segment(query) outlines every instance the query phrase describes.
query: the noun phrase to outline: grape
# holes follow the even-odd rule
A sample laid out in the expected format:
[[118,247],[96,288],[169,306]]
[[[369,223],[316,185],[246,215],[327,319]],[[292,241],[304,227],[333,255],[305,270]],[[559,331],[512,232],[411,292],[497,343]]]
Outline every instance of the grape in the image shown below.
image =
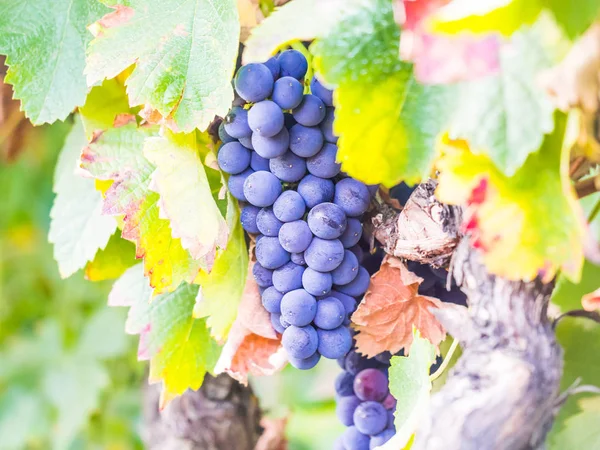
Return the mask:
[[240,218],[242,226],[248,233],[256,234],[260,232],[259,231],[256,222],[256,217],[260,209],[252,205],[248,205],[243,208],[240,215]]
[[344,324],[347,325],[350,323],[350,317],[356,309],[357,303],[354,298],[347,295],[334,290],[333,290],[327,295],[329,296],[337,298],[343,305],[346,313],[344,321]]
[[249,136],[247,137],[239,138],[238,141],[243,147],[249,150],[253,150],[253,147],[251,141],[251,136]]
[[311,93],[321,99],[324,104],[329,107],[333,106],[333,92],[322,85],[316,77],[313,77],[310,84]]
[[285,113],[284,114],[284,126],[289,130],[297,123],[292,114],[287,112]]
[[247,201],[247,200],[244,194],[244,184],[246,180],[251,174],[255,173],[252,169],[248,169],[243,172],[239,174],[230,176],[228,182],[228,188],[230,192],[237,200],[242,201]]
[[326,107],[319,97],[309,94],[304,95],[300,104],[296,108],[292,110],[292,114],[295,120],[302,125],[307,126],[315,126],[322,122],[326,114]]
[[280,323],[283,328],[286,329],[292,325],[288,322],[287,322],[283,316],[284,315],[280,315]]
[[282,181],[285,182],[296,182],[302,179],[306,172],[306,163],[304,159],[289,151],[284,154],[284,155],[271,159],[269,163],[270,171]]
[[273,137],[282,130],[284,123],[283,113],[277,104],[268,100],[264,100],[254,104],[248,112],[248,124],[253,132],[261,136],[269,137]]
[[[357,180],[350,178],[345,178],[337,183],[335,187],[334,203],[341,207],[348,217],[353,217],[360,216],[368,209],[370,202],[370,194],[365,184]],[[310,162],[306,165],[308,165],[310,172]]]
[[375,356],[374,358],[381,363],[386,365],[390,365],[390,363],[392,355],[389,351],[385,351]]
[[263,235],[267,236],[274,237],[278,236],[280,229],[283,224],[276,217],[273,212],[273,208],[263,208],[258,212],[256,220],[257,226],[259,230]]
[[356,428],[362,433],[368,435],[375,435],[381,432],[386,428],[387,422],[387,412],[381,404],[373,401],[366,401],[357,406],[353,417]]
[[322,132],[316,127],[307,127],[297,124],[290,128],[290,150],[297,155],[306,158],[316,155],[322,147],[324,142]]
[[300,359],[289,356],[288,358],[291,365],[296,368],[302,370],[308,370],[316,366],[319,361],[321,356],[319,353],[315,352],[309,357],[304,359]]
[[273,271],[265,268],[258,262],[253,265],[253,273],[255,280],[260,287],[267,287],[272,285],[272,277]]
[[268,312],[273,313],[280,314],[281,310],[280,309],[281,300],[284,295],[274,287],[270,286],[263,292],[261,297],[263,306]]
[[307,207],[312,208],[317,205],[324,202],[329,202],[333,200],[334,192],[334,185],[332,181],[312,175],[308,175],[302,179],[299,184],[297,190],[304,200]]
[[397,404],[397,400],[394,398],[392,394],[388,394],[384,400],[382,402],[383,406],[388,410],[395,410]]
[[361,402],[359,398],[353,395],[349,396],[345,396],[338,398],[336,408],[336,414],[341,423],[346,426],[353,426],[353,419],[354,411]]
[[359,270],[359,263],[355,255],[349,250],[345,250],[343,259],[341,264],[335,269],[331,272],[333,283],[337,285],[345,285],[349,283],[355,279],[358,274]]
[[353,386],[354,380],[354,376],[346,371],[342,371],[336,378],[335,383],[335,390],[338,396],[344,397],[345,396],[353,396],[354,394]]
[[257,153],[254,151],[255,152],[251,152],[251,160],[250,164],[251,168],[255,171],[269,171],[269,161],[268,159],[261,156]]
[[395,420],[394,411],[389,409],[388,414],[387,428],[393,428],[395,423]]
[[306,58],[299,52],[295,50],[287,50],[280,53],[278,60],[280,67],[280,74],[282,77],[286,76],[290,76],[300,81],[305,76],[308,69],[308,64]]
[[231,174],[237,174],[242,172],[248,168],[250,164],[250,151],[238,142],[234,141],[235,142],[230,142],[221,146],[218,152],[218,162],[221,169],[225,172]]
[[318,345],[318,337],[317,333],[313,327],[309,325],[301,327],[299,327],[292,325],[283,331],[282,341],[282,345],[290,356],[294,358],[303,359],[309,358],[311,356],[316,352]]
[[285,294],[286,293],[293,290],[302,288],[302,277],[305,267],[296,264],[292,262],[289,262],[284,265],[273,272],[272,283],[275,288],[280,292]]
[[301,220],[284,223],[279,232],[279,240],[283,248],[291,253],[297,253],[304,252],[309,246],[313,239],[313,236],[306,222]]
[[357,351],[352,350],[346,355],[345,362],[345,370],[353,375],[357,374],[363,370],[369,368],[375,368],[380,367],[380,363],[376,359],[372,358],[367,358],[361,355]]
[[388,381],[387,376],[383,374],[380,370],[373,368],[368,368],[361,371],[355,376],[353,385],[355,394],[358,398],[364,401],[376,401],[380,402],[384,400],[388,394]]
[[334,443],[333,448],[333,450],[346,450],[342,440],[342,437],[338,437]]
[[[341,165],[336,162],[337,147],[333,144],[325,143],[319,153],[307,159],[307,170],[313,175],[323,178],[334,178],[340,171]],[[336,187],[335,195],[337,195],[337,185]],[[369,200],[368,193],[367,191],[367,200]],[[339,205],[338,201],[334,202]]]
[[334,108],[327,108],[326,114],[324,120],[320,123],[319,127],[323,135],[325,141],[329,143],[336,144],[338,140],[338,136],[335,135],[333,131],[334,113]]
[[390,196],[398,200],[401,205],[405,205],[410,197],[413,191],[415,190],[416,186],[412,187],[408,186],[406,183],[402,182],[390,189]]
[[448,275],[448,271],[445,268],[441,267],[437,267],[429,266],[430,271],[437,277],[445,283],[447,279]]
[[394,430],[389,428],[376,435],[371,437],[369,446],[369,450],[373,450],[379,446],[381,446],[391,439],[395,434]]
[[355,279],[351,282],[345,285],[337,286],[336,285],[336,289],[341,292],[354,297],[358,297],[364,294],[367,290],[369,286],[370,282],[370,276],[368,272],[364,267],[360,267],[357,275]]
[[281,301],[281,312],[283,317],[291,324],[298,327],[302,327],[310,324],[313,320],[315,316],[317,308],[317,303],[315,297],[311,295],[303,289],[297,289],[289,292],[284,295]]
[[276,57],[272,57],[263,64],[270,70],[274,80],[275,80],[279,77],[280,71],[280,66],[278,61]]
[[357,258],[358,261],[361,262],[363,261],[365,255],[364,254],[364,250],[358,245],[356,245],[348,249],[353,253],[354,253]]
[[339,300],[334,297],[328,297],[317,302],[317,311],[314,320],[314,324],[321,329],[328,330],[332,330],[340,326],[344,321],[346,315],[344,306]]
[[255,254],[258,262],[264,267],[270,269],[275,269],[280,267],[289,261],[290,257],[289,253],[283,249],[279,242],[278,238],[274,237],[267,237],[265,236],[256,242]]
[[362,224],[360,220],[355,218],[348,218],[346,228],[343,234],[339,238],[345,248],[350,248],[357,244],[362,236],[363,228]]
[[369,445],[370,437],[360,432],[356,426],[351,426],[345,430],[342,436],[342,441],[346,450],[369,450]]
[[367,185],[367,188],[372,198],[373,197],[374,197],[377,192],[379,188],[379,185],[377,184],[373,184],[375,185]]
[[225,122],[224,128],[228,135],[234,138],[238,139],[242,137],[249,136],[253,133],[248,123],[248,112],[242,107],[237,106],[232,108],[223,121]]
[[332,284],[332,278],[330,274],[316,271],[308,267],[303,274],[302,280],[302,284],[305,290],[311,294],[318,296],[327,294],[331,290]]
[[286,76],[279,79],[275,82],[272,96],[272,100],[282,109],[286,110],[296,108],[300,103],[302,101],[304,88],[302,84],[296,79],[290,76]]
[[318,351],[323,356],[330,359],[336,359],[346,354],[351,349],[352,343],[352,337],[349,329],[345,326],[341,326],[332,330],[317,329],[318,337]]
[[259,156],[269,159],[283,155],[287,151],[289,144],[289,132],[284,126],[279,133],[271,137],[262,136],[257,133],[252,133],[252,144],[254,149]]
[[281,184],[278,178],[270,172],[262,171],[258,171],[249,175],[244,182],[243,189],[244,195],[248,202],[257,207],[264,207],[272,205],[281,193],[282,189]]
[[340,241],[336,239],[332,240],[326,240],[315,237],[305,251],[304,255],[307,265],[313,269],[322,272],[327,272],[331,271],[340,265],[343,259],[344,253],[343,246]]
[[226,122],[222,121],[219,126],[218,129],[218,133],[219,139],[223,142],[221,143],[226,143],[235,141],[235,138],[234,138],[227,133],[225,129],[225,123]]
[[273,210],[276,217],[283,222],[290,222],[300,220],[304,215],[306,208],[305,203],[301,196],[297,191],[289,190],[282,193],[275,202],[273,206]]
[[278,333],[282,334],[285,330],[285,328],[281,325],[280,318],[280,314],[271,314],[270,319],[271,319],[271,323],[273,327]]
[[334,239],[340,237],[346,228],[347,219],[341,208],[332,203],[326,202],[318,205],[311,209],[307,218],[307,222],[314,235],[323,239]]
[[274,76],[266,65],[258,63],[251,63],[241,67],[237,72],[234,81],[236,92],[245,100],[249,102],[258,102],[268,98],[273,89]]
[[304,257],[303,252],[301,253],[292,253],[291,256],[291,261],[299,265],[305,265],[306,263],[304,259]]

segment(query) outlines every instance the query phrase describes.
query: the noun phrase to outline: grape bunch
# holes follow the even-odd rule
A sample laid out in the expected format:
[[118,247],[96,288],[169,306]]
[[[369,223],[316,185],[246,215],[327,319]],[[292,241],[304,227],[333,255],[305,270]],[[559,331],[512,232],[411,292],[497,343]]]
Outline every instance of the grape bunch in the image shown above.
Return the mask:
[[394,419],[394,413],[396,406],[396,399],[389,393],[388,384],[388,372],[391,356],[388,352],[380,354],[373,358],[367,358],[352,350],[345,357],[337,360],[343,370],[338,376],[335,383],[336,395],[336,413],[340,421],[347,427],[344,433],[336,440],[335,450],[370,450],[382,445],[386,442],[395,434]]
[[341,173],[340,166],[336,161],[337,141],[332,128],[334,113],[332,93],[315,78],[310,81],[310,93],[305,93],[304,80],[308,67],[306,58],[297,50],[287,50],[265,62],[248,64],[239,68],[234,80],[235,91],[241,99],[231,110],[219,128],[219,136],[223,143],[218,152],[218,161],[222,170],[229,174],[228,186],[231,194],[243,204],[241,219],[243,227],[249,234],[256,235],[254,278],[261,289],[262,301],[276,331],[282,334],[282,343],[294,368],[309,369],[315,366],[321,357],[336,359],[345,355],[352,346],[349,317],[356,307],[356,298],[362,296],[369,286],[370,276],[359,260],[363,251],[357,246],[363,232],[361,217],[366,211],[377,187],[366,185]]

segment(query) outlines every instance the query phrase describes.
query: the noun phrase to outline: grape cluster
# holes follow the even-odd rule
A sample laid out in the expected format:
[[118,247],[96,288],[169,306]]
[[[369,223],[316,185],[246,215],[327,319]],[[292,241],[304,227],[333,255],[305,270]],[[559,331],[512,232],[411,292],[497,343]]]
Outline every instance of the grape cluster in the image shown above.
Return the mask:
[[335,385],[336,393],[336,412],[339,419],[347,428],[340,438],[336,441],[335,450],[370,450],[382,445],[386,442],[395,434],[394,419],[394,413],[396,406],[396,399],[389,393],[388,384],[388,372],[391,355],[387,352],[368,359],[352,349],[345,358],[337,360],[344,371],[337,377]]
[[305,93],[304,80],[308,67],[305,57],[299,51],[287,50],[263,64],[247,64],[239,69],[234,80],[235,91],[243,101],[232,108],[219,130],[222,145],[218,153],[218,161],[222,170],[229,174],[228,186],[232,195],[242,202],[241,222],[247,232],[257,236],[255,253],[257,261],[253,269],[254,278],[261,289],[262,303],[271,316],[272,325],[282,335],[282,342],[292,365],[300,369],[310,369],[323,357],[336,359],[346,354],[352,346],[349,315],[356,309],[356,298],[364,294],[370,282],[369,272],[358,261],[363,251],[357,246],[362,234],[362,216],[367,209],[376,187],[370,187],[341,173],[340,166],[336,161],[337,141],[332,128],[334,113],[332,93],[315,78],[310,81],[310,93]]

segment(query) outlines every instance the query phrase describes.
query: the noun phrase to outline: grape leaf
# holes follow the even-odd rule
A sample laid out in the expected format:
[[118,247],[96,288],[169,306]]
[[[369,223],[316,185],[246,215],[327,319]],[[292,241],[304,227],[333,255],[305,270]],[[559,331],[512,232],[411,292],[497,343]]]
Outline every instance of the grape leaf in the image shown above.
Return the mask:
[[86,27],[106,13],[108,9],[94,0],[57,0],[50,2],[40,2],[36,0],[7,0],[0,3],[0,54],[6,54],[9,68],[5,81],[14,87],[15,97],[22,101],[22,109],[33,124],[51,123],[58,119],[63,121],[75,107],[83,104],[88,90],[83,72],[85,63],[85,49],[92,37]]
[[419,330],[421,335],[437,346],[445,337],[444,329],[429,309],[443,307],[442,302],[435,298],[419,295],[417,291],[419,285],[424,280],[408,270],[401,260],[394,257],[386,256],[382,263],[379,271],[372,277],[369,289],[352,317],[352,321],[357,332],[355,337],[357,350],[366,356],[371,357],[385,351],[395,353],[403,348],[408,349],[413,341],[413,327]]
[[[333,99],[337,107],[333,130],[340,136],[338,143],[338,159],[342,164],[342,169],[350,175],[370,184],[381,183],[392,186],[403,180],[412,185],[429,174],[435,155],[434,142],[446,121],[452,96],[448,88],[437,86],[424,86],[416,82],[411,65],[398,61],[399,32],[389,2],[379,0],[346,17],[324,38],[311,47],[316,67],[327,83],[338,87]],[[373,37],[365,40],[365,33]]]
[[205,135],[198,140],[195,133],[185,134],[176,134],[166,131],[162,136],[146,138],[144,145],[143,155],[155,166],[149,188],[160,194],[159,210],[161,218],[169,218],[173,237],[181,240],[182,247],[188,251],[194,259],[206,258],[213,261],[217,246],[225,249],[228,238],[228,227],[213,198],[207,176],[199,154],[203,149],[205,154],[211,138]]
[[514,35],[509,43],[502,47],[500,53],[500,69],[498,73],[463,85],[459,92],[460,100],[453,114],[450,129],[450,138],[468,140],[472,147],[489,155],[497,167],[508,176],[513,175],[524,162],[529,154],[538,150],[544,138],[544,134],[552,132],[553,126],[553,106],[537,81],[538,72],[549,64],[538,34],[533,32],[521,32]]
[[88,262],[84,271],[86,279],[92,281],[99,281],[115,279],[119,278],[125,270],[133,265],[137,262],[135,258],[135,246],[130,242],[123,239],[117,234],[113,234],[109,240],[105,249],[99,251],[96,255],[93,261]]
[[35,440],[40,440],[49,433],[51,426],[47,416],[48,412],[43,400],[38,392],[29,392],[24,388],[17,386],[9,386],[0,397],[0,435],[3,439],[3,446],[7,449],[14,449],[27,448],[28,442]]
[[400,25],[403,30],[414,30],[418,28],[422,21],[430,15],[437,9],[451,1],[452,0],[393,0],[394,7],[397,12],[395,15],[398,25]]
[[93,180],[87,179],[77,172],[78,158],[81,150],[87,143],[81,121],[77,120],[70,132],[58,160],[55,171],[54,190],[56,196],[50,215],[51,220],[48,238],[50,242],[54,244],[54,257],[58,264],[61,277],[66,278],[85,266],[87,262],[93,259],[97,251],[105,247],[116,228],[117,224],[114,218],[102,216],[102,196],[95,188]]
[[421,338],[416,331],[410,350],[409,357],[399,356],[392,357],[389,372],[389,385],[391,393],[397,401],[397,407],[395,413],[395,420],[396,434],[392,439],[389,448],[401,449],[407,444],[416,429],[420,416],[427,407],[432,385],[429,375],[429,370],[435,358],[435,348],[427,339]]
[[559,307],[564,312],[571,310],[580,309],[583,296],[595,290],[600,287],[600,266],[594,264],[586,260],[583,266],[581,278],[578,283],[574,283],[562,274],[559,277],[552,295],[552,302]]
[[524,25],[532,24],[537,18],[542,9],[541,1],[537,0],[496,0],[477,2],[470,0],[454,0],[448,4],[436,10],[426,20],[426,27],[432,31],[453,34],[464,32],[481,33],[498,32],[508,37]]
[[585,411],[568,418],[564,423],[564,427],[558,435],[553,436],[551,448],[558,449],[589,449],[600,448],[600,429],[597,427],[600,420],[600,411]]
[[466,141],[451,141],[446,135],[442,140],[443,155],[437,166],[441,173],[436,195],[444,203],[465,205],[463,228],[473,236],[473,244],[482,250],[484,262],[491,273],[514,280],[531,280],[539,274],[549,281],[560,268],[570,280],[578,281],[583,263],[582,243],[584,232],[582,213],[568,179],[567,152],[561,152],[562,134],[564,130],[564,116],[556,114],[557,125],[553,134],[547,136],[539,152],[530,155],[522,167],[511,177],[504,175],[486,155],[472,154]]
[[552,12],[557,22],[571,39],[575,38],[584,32],[595,20],[600,18],[600,3],[596,0],[573,0],[566,2],[563,0],[542,0],[543,4]]
[[92,140],[94,133],[106,130],[114,126],[117,116],[121,114],[131,114],[133,111],[129,106],[125,88],[118,78],[106,80],[101,85],[93,87],[89,93],[85,103],[79,110],[80,115],[85,129],[88,140]]
[[126,327],[126,331],[131,334],[141,334],[140,339],[150,360],[149,383],[163,382],[160,404],[162,408],[173,398],[183,393],[188,388],[196,390],[201,386],[206,372],[213,369],[221,349],[210,336],[205,319],[194,319],[192,313],[198,286],[183,283],[173,292],[155,296],[150,303],[148,281],[144,279],[141,264],[127,270],[115,284],[110,295],[112,305],[130,305]]
[[107,78],[112,78],[133,64],[137,65],[127,80],[127,91],[131,105],[146,104],[172,120],[168,122],[175,131],[183,130],[189,132],[195,128],[206,129],[216,114],[224,117],[230,106],[234,95],[230,81],[235,66],[240,29],[236,4],[235,0],[223,0],[216,3],[211,0],[131,0],[126,7],[128,12],[113,20],[98,23],[97,37],[89,44],[86,69],[87,81],[91,85]]

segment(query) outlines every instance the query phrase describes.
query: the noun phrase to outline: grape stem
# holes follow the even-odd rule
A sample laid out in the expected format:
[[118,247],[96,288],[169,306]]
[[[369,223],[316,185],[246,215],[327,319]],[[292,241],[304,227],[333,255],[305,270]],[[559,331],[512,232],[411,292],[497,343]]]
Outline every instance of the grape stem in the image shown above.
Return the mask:
[[441,364],[438,368],[430,377],[430,381],[432,382],[439,378],[445,370],[449,364],[455,351],[458,347],[459,343],[457,339],[454,339],[446,355]]

